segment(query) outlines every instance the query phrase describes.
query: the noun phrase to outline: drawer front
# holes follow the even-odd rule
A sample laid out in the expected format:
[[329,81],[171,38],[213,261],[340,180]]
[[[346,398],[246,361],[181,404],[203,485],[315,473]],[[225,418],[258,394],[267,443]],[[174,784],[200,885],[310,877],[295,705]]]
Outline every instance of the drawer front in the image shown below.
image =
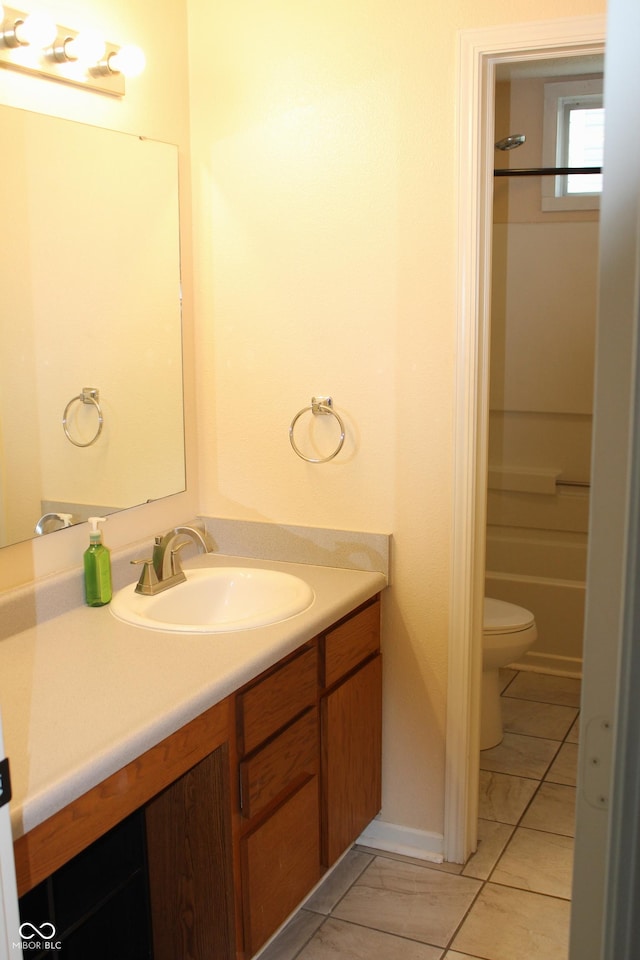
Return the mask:
[[380,647],[380,602],[375,602],[336,628],[327,632],[324,641],[323,687],[330,687],[368,657],[378,652]]
[[299,904],[320,878],[319,821],[318,781],[313,777],[256,830],[241,839],[242,872],[243,876],[245,955],[251,957]]
[[318,709],[314,707],[288,727],[277,737],[251,757],[240,764],[241,799],[241,810],[244,817],[248,819],[257,815],[280,794],[287,789],[317,773],[319,760],[318,751]]
[[237,700],[238,718],[238,742],[240,755],[249,753],[287,724],[294,718],[316,702],[317,678],[317,653],[314,645],[239,695]]

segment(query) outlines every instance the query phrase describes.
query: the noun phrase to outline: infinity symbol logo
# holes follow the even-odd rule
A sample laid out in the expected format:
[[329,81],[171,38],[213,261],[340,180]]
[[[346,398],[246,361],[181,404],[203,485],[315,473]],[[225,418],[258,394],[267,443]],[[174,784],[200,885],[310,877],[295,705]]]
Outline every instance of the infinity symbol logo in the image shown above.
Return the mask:
[[[21,938],[28,940],[36,936],[45,940],[52,940],[56,933],[55,927],[52,923],[48,922],[43,923],[40,928],[29,922],[23,922],[20,926],[19,930]],[[28,934],[27,930],[33,931]],[[44,932],[48,930],[49,932]]]

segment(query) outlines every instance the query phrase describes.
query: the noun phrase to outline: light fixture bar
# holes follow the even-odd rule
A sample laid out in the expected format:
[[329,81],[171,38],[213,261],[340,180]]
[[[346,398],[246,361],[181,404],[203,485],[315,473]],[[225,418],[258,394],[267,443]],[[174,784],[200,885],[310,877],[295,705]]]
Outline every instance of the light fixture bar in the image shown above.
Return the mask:
[[106,42],[100,62],[88,63],[79,60],[67,59],[64,55],[65,43],[78,38],[80,31],[56,24],[56,38],[44,49],[33,44],[20,43],[17,37],[21,34],[20,24],[26,24],[29,15],[16,9],[4,6],[4,20],[0,28],[0,66],[79,86],[118,97],[125,96],[125,76],[121,73],[111,71],[108,66],[109,58],[120,51],[120,46]]

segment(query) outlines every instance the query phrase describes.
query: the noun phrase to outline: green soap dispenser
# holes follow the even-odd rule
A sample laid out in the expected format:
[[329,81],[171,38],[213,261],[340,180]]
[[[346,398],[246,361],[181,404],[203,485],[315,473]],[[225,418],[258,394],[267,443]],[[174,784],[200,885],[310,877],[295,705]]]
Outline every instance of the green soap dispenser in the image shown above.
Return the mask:
[[102,534],[97,524],[106,522],[106,518],[92,517],[88,521],[90,525],[90,545],[83,555],[85,593],[86,603],[90,606],[100,606],[110,603],[112,596],[111,568],[110,553],[102,542]]

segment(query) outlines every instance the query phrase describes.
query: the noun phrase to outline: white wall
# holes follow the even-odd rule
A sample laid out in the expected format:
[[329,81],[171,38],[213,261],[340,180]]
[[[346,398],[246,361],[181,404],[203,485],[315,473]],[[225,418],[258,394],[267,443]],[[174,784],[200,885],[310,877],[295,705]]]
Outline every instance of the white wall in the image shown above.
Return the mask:
[[[601,2],[517,2],[393,3],[388,0],[327,0],[321,3],[189,0],[198,378],[197,391],[202,509],[221,516],[389,531],[393,533],[393,587],[385,601],[384,670],[383,818],[424,833],[424,844],[436,844],[443,825],[444,740],[450,569],[452,434],[455,328],[455,155],[457,30],[495,24],[602,12]],[[330,394],[347,421],[345,452],[328,465],[310,466],[295,458],[286,435],[291,417],[317,393]]]

